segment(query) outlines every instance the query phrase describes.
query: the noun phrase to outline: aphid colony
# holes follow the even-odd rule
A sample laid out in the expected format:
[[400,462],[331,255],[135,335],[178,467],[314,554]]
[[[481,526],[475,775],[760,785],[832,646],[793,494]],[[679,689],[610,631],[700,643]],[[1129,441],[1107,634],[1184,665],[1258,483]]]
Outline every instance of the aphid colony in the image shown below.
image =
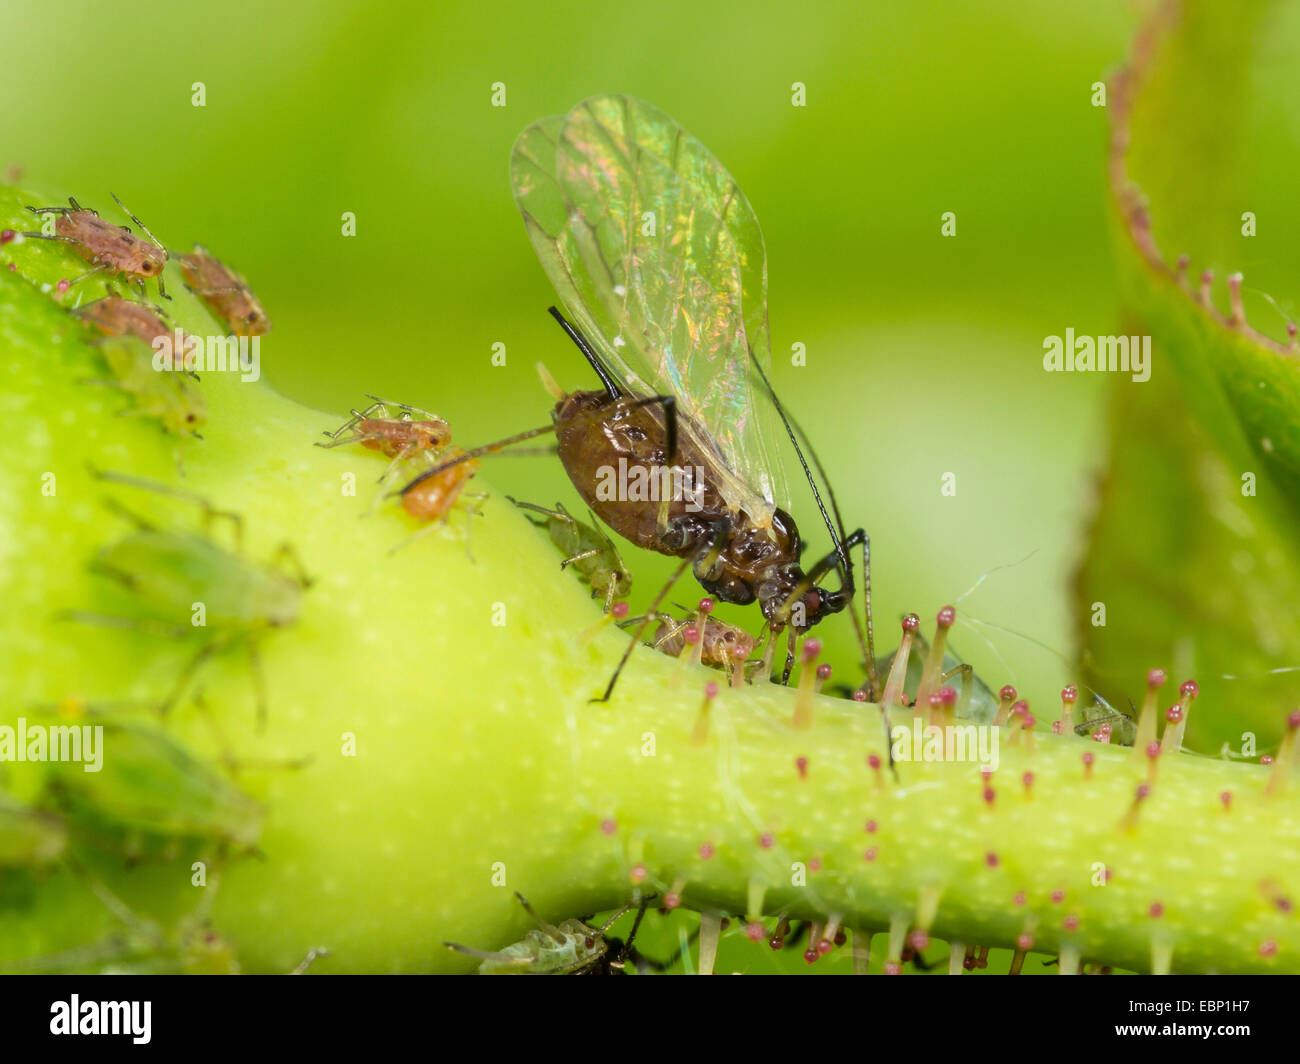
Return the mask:
[[[263,811],[230,778],[190,752],[156,724],[130,719],[120,712],[94,709],[75,697],[53,706],[27,709],[35,734],[99,729],[102,747],[99,771],[84,772],[80,763],[51,760],[41,789],[24,802],[0,789],[0,905],[31,894],[57,870],[75,877],[104,908],[113,929],[102,939],[51,956],[17,958],[0,955],[0,971],[87,971],[159,973],[177,971],[228,972],[237,970],[232,946],[211,929],[207,914],[224,862],[254,851],[262,829]],[[101,882],[92,869],[106,863],[174,864],[188,879],[196,859],[206,865],[208,886],[197,909],[168,929],[137,916]]]
[[[108,222],[70,196],[69,206],[28,207],[33,214],[53,217],[52,231],[26,232],[23,237],[65,243],[83,257],[90,267],[74,278],[60,280],[56,288],[61,298],[87,279],[98,275],[121,281],[138,291],[139,299],[126,297],[109,284],[104,298],[71,307],[72,313],[91,330],[108,369],[107,376],[88,382],[122,391],[132,402],[124,413],[157,421],[168,433],[183,438],[198,438],[206,418],[206,406],[196,383],[198,374],[182,370],[179,357],[195,339],[174,328],[161,308],[146,302],[148,281],[156,281],[158,297],[169,300],[163,279],[167,262],[176,257],[188,288],[207,306],[224,328],[237,337],[261,336],[270,330],[270,320],[246,282],[199,245],[190,253],[171,253],[114,194],[113,199],[144,236],[137,236],[130,228]],[[159,360],[166,361],[169,372],[160,371]]]
[[[311,583],[287,545],[266,560],[251,556],[242,546],[242,519],[196,496],[153,482],[117,473],[94,472],[99,483],[158,496],[158,516],[142,517],[115,492],[104,498],[105,511],[128,526],[110,538],[90,562],[91,571],[104,579],[109,609],[64,611],[55,619],[141,635],[160,651],[165,644],[177,647],[175,675],[157,698],[110,706],[92,706],[76,696],[26,711],[35,724],[22,759],[45,762],[43,780],[34,797],[22,802],[4,792],[5,779],[0,778],[0,899],[32,889],[56,869],[76,877],[105,906],[116,929],[99,941],[50,956],[18,960],[0,956],[0,970],[139,972],[232,972],[238,970],[232,945],[212,929],[206,913],[223,863],[256,851],[265,811],[236,784],[232,773],[252,766],[225,748],[217,765],[195,755],[163,727],[171,710],[187,697],[208,717],[201,693],[203,666],[217,655],[232,650],[248,655],[258,727],[267,717],[267,696],[261,676],[259,651],[263,639],[296,623],[302,594]],[[208,887],[196,911],[167,927],[137,916],[109,891],[93,870],[105,861],[177,864],[188,878],[196,858],[208,869]],[[44,756],[36,740],[56,734],[97,750],[95,771],[86,771],[80,760]],[[209,718],[219,746],[225,741]]]

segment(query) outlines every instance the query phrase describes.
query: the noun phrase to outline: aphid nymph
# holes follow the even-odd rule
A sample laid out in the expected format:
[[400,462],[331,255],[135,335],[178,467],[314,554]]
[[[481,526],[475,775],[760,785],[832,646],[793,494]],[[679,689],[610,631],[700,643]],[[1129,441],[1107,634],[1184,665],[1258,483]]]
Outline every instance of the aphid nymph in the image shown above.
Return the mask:
[[449,942],[443,944],[449,948],[480,959],[479,974],[561,975],[621,973],[632,950],[632,943],[649,902],[649,897],[641,899],[630,934],[624,942],[606,937],[606,933],[619,918],[634,907],[630,904],[621,907],[601,927],[593,927],[577,919],[568,919],[555,926],[542,919],[523,896],[516,891],[515,897],[539,927],[526,933],[525,938],[498,951],[484,951]]
[[69,283],[73,286],[88,277],[104,270],[136,279],[143,293],[145,279],[156,278],[160,296],[167,299],[162,278],[163,270],[169,257],[166,249],[140,221],[113,195],[119,207],[149,237],[148,241],[139,239],[128,228],[107,223],[94,210],[83,207],[69,196],[70,207],[28,207],[33,214],[57,214],[54,235],[37,232],[25,233],[28,237],[56,240],[72,244],[93,267]]
[[317,442],[317,447],[330,448],[356,443],[373,450],[379,450],[392,461],[380,480],[386,479],[390,471],[411,456],[425,451],[436,452],[450,443],[451,431],[446,421],[434,414],[409,405],[380,399],[372,395],[367,395],[373,402],[363,410],[351,410],[351,417],[333,432],[325,432],[328,442]]
[[194,252],[176,256],[188,287],[238,336],[259,336],[270,332],[271,322],[256,297],[243,278],[227,267],[201,245],[195,245]]
[[[283,544],[267,564],[250,558],[242,550],[242,520],[239,515],[217,509],[199,496],[124,474],[95,471],[97,478],[185,500],[200,507],[208,529],[218,517],[229,521],[234,531],[235,549],[224,548],[208,534],[160,528],[114,501],[111,505],[135,524],[136,530],[102,548],[91,565],[94,570],[119,582],[145,612],[132,617],[119,617],[76,611],[70,615],[73,619],[115,627],[133,628],[199,645],[161,709],[165,711],[180,697],[192,676],[213,653],[239,643],[246,649],[257,687],[258,719],[264,722],[266,712],[258,644],[268,632],[293,625],[297,620],[302,591],[312,584],[291,546]],[[195,603],[203,606],[203,625],[192,624]]]
[[520,509],[541,515],[541,520],[530,519],[533,523],[545,528],[551,540],[564,556],[560,564],[562,568],[572,567],[583,581],[592,587],[593,597],[604,597],[606,613],[615,600],[625,598],[630,591],[632,579],[613,542],[595,523],[594,517],[591,524],[576,520],[558,501],[554,510],[511,499]]

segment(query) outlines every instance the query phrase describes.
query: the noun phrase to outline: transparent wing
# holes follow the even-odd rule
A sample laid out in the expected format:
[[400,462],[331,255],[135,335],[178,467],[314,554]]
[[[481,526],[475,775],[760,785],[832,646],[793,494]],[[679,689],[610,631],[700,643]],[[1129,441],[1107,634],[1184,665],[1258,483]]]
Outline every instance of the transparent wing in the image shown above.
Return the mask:
[[715,454],[722,468],[712,471],[727,502],[764,524],[774,506],[788,504],[779,448],[784,433],[754,361],[769,375],[771,359],[766,304],[767,274],[763,237],[752,208],[730,175],[699,141],[657,108],[624,95],[589,98],[564,116],[545,118],[522,132],[512,154],[512,187],[534,247],[564,306],[626,390],[633,395],[671,394],[678,399],[679,427],[704,455]]

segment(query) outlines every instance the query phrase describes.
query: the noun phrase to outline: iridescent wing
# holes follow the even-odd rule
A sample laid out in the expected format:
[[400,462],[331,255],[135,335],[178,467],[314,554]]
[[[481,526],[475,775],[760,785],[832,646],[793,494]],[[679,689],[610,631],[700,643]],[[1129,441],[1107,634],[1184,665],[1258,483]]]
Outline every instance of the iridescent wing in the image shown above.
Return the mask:
[[716,456],[718,467],[710,471],[727,503],[765,525],[774,506],[788,503],[778,447],[783,435],[769,392],[754,364],[770,377],[770,344],[766,305],[767,273],[763,239],[754,211],[730,175],[703,145],[659,109],[628,96],[591,97],[564,115],[546,118],[525,129],[512,150],[512,188],[534,247],[563,304],[623,388],[634,397],[669,393],[677,398],[679,427],[702,454]]

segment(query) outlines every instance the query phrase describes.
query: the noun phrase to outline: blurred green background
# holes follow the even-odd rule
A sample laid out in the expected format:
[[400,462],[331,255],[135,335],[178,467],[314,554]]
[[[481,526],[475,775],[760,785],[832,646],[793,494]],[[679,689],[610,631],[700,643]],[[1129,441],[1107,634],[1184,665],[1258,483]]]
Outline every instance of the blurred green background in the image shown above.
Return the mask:
[[[717,4],[670,0],[652,5],[236,2],[183,8],[139,2],[3,6],[1,166],[21,165],[28,187],[68,190],[103,210],[113,190],[172,248],[200,241],[247,276],[276,323],[263,347],[264,373],[283,394],[342,415],[368,391],[438,411],[468,445],[548,422],[549,402],[532,368],[542,358],[566,387],[591,387],[584,364],[543,311],[554,297],[526,239],[506,182],[509,146],[525,124],[599,92],[631,92],[662,107],[710,146],[745,190],[765,227],[776,387],[813,435],[849,521],[872,533],[880,643],[893,645],[898,613],[912,608],[928,616],[996,569],[960,609],[1069,655],[1073,628],[1067,586],[1104,449],[1102,402],[1107,381],[1043,373],[1042,339],[1049,334],[1118,332],[1104,184],[1105,113],[1091,105],[1091,86],[1123,58],[1138,14],[1118,0],[1098,3]],[[1043,646],[995,631],[991,647],[967,627],[954,644],[994,685],[1010,680],[1044,703],[1076,672]],[[497,488],[542,504],[576,499],[557,460],[494,458],[484,474]],[[660,558],[629,557],[644,598],[668,569]],[[806,503],[793,511],[817,554],[829,545]],[[824,626],[844,662],[851,661],[848,625]],[[956,212],[957,236],[940,237],[942,212]],[[806,344],[808,367],[790,366],[792,343]],[[956,473],[957,497],[941,497],[940,476]],[[356,237],[341,236],[342,212],[356,212]],[[491,367],[493,343],[506,343],[508,366]],[[806,84],[807,107],[791,107],[793,82]],[[507,107],[491,107],[492,83],[505,83]],[[206,107],[191,106],[192,83],[205,83]]]

